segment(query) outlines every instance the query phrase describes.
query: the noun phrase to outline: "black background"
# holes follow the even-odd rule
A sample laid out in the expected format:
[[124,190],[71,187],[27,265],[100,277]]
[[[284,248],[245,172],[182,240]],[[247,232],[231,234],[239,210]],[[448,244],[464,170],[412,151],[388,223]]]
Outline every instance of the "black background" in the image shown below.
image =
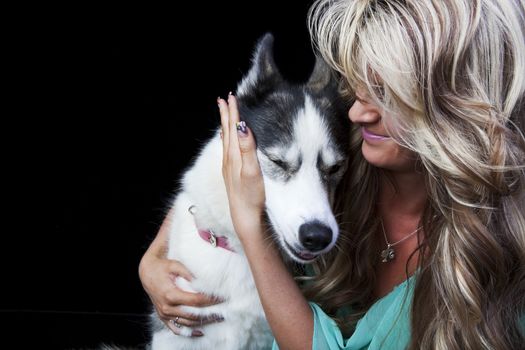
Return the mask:
[[306,79],[314,63],[307,31],[306,16],[310,1],[286,1],[268,0],[263,2],[237,1],[215,2],[173,2],[169,7],[148,3],[113,5],[57,5],[16,9],[4,14],[14,20],[8,27],[4,54],[10,61],[4,68],[8,76],[4,119],[12,123],[4,123],[4,171],[8,178],[4,183],[4,218],[6,231],[3,236],[1,313],[3,342],[15,341],[15,349],[34,348],[38,349],[93,348],[103,343],[141,347],[147,340],[146,315],[149,309],[148,300],[138,278],[138,262],[158,230],[181,173],[220,121],[215,98],[227,95],[247,71],[255,42],[268,30],[275,35],[275,59],[285,77],[294,82]]

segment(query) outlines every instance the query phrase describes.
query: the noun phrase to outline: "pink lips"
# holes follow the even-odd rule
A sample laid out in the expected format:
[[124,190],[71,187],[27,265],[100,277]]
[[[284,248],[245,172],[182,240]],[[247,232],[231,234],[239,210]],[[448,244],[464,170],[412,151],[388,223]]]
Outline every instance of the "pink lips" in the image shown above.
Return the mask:
[[368,141],[380,141],[389,140],[390,138],[390,137],[379,135],[372,133],[365,128],[361,126],[362,138]]

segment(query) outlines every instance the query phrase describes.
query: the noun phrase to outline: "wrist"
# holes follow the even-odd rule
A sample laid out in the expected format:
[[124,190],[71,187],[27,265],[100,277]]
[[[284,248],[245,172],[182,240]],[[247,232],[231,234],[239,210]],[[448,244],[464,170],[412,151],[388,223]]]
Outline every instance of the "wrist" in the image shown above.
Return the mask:
[[259,242],[268,242],[268,238],[269,234],[268,225],[262,216],[261,217],[253,220],[247,221],[243,223],[239,223],[238,227],[236,228],[236,232],[243,246],[253,243],[257,244]]

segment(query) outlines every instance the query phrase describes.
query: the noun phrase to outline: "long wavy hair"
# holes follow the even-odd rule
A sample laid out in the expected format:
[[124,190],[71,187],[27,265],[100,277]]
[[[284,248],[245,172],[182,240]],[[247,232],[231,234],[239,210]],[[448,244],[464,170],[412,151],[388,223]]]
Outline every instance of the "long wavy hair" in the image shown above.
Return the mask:
[[[309,10],[308,23],[314,47],[341,77],[343,91],[349,95],[358,87],[367,89],[372,100],[387,112],[382,119],[391,118],[389,132],[403,146],[415,152],[426,182],[428,201],[421,221],[425,237],[419,237],[418,271],[411,308],[411,349],[519,349],[525,344],[525,336],[520,332],[519,317],[525,310],[525,169],[524,107],[525,75],[525,8],[522,0],[317,0]],[[369,165],[360,153],[361,137],[354,127],[350,152],[354,157],[341,187],[338,205],[342,212],[341,225],[343,233],[336,250],[315,265],[315,277],[304,287],[306,296],[318,302],[350,332],[373,302],[372,290],[376,280],[374,268],[379,251],[374,238],[378,228],[376,201],[381,170]],[[351,306],[347,315],[335,314],[344,306]]]

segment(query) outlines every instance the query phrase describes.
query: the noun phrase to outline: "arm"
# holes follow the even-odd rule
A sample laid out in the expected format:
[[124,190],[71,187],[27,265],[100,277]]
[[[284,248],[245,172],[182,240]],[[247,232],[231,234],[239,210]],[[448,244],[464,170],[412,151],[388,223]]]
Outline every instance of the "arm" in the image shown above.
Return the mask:
[[281,349],[312,349],[313,321],[313,315],[310,307],[293,278],[287,270],[275,246],[271,245],[265,232],[262,217],[264,210],[264,186],[255,150],[255,142],[249,129],[244,133],[237,131],[236,124],[239,120],[239,116],[235,97],[230,95],[227,101],[219,99],[223,137],[223,174],[228,194],[230,208],[233,224],[245,250],[260,298],[267,318],[275,338]]
[[264,236],[263,232],[259,228],[259,232],[253,231],[248,233],[250,237],[244,240],[243,244],[266,316],[280,349],[312,349],[313,317],[311,308],[294,280],[286,268],[279,253],[274,245],[269,245],[268,240]]
[[183,291],[176,286],[174,282],[175,278],[179,276],[191,281],[192,277],[191,273],[179,262],[175,260],[170,260],[166,258],[168,236],[171,217],[171,211],[166,217],[159,230],[159,231],[140,261],[139,268],[139,276],[144,289],[150,298],[159,317],[175,334],[181,334],[181,330],[175,324],[169,321],[179,317],[177,321],[180,325],[193,329],[187,332],[182,332],[194,336],[202,336],[202,331],[194,329],[208,323],[217,321],[217,318],[205,319],[183,312],[179,307],[183,305],[192,306],[205,306],[215,304],[219,301],[205,295],[197,293],[190,293]]

